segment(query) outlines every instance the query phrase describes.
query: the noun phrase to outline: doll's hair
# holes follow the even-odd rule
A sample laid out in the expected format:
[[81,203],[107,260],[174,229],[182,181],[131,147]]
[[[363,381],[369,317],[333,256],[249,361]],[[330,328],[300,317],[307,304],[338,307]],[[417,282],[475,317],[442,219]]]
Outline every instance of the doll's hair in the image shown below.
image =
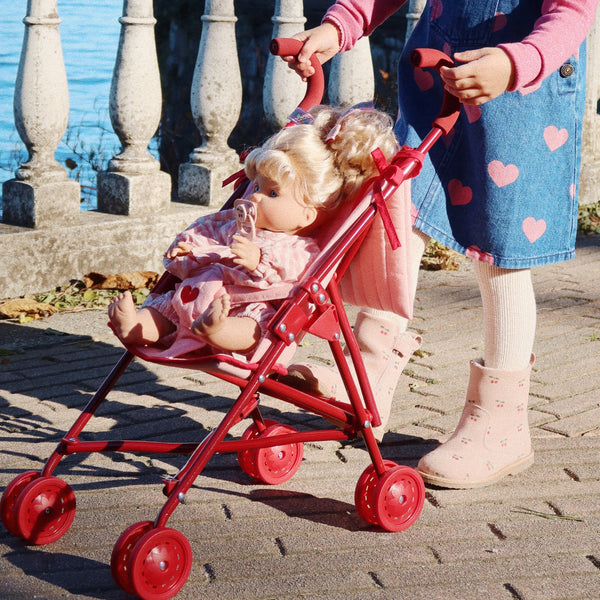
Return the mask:
[[380,149],[389,161],[396,153],[399,147],[393,132],[393,121],[389,115],[371,108],[348,111],[344,109],[320,106],[310,111],[315,120],[306,124],[298,124],[284,129],[270,138],[260,147],[250,152],[245,161],[246,175],[252,180],[258,172],[281,185],[292,184],[308,205],[320,208],[331,208],[356,191],[365,181],[379,173],[370,152]]

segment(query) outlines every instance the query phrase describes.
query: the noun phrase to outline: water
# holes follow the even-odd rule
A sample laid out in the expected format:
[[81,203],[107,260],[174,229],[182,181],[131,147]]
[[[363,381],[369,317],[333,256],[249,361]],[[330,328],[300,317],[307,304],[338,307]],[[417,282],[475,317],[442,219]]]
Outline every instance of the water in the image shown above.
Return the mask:
[[[60,32],[69,88],[70,111],[68,129],[56,153],[57,160],[64,166],[67,160],[72,167],[74,163],[78,166],[69,170],[69,176],[82,184],[82,208],[95,208],[95,174],[89,162],[90,158],[97,165],[104,165],[120,148],[120,144],[111,127],[108,109],[110,86],[118,44],[123,0],[58,0],[58,11],[61,19]],[[14,177],[14,171],[28,156],[14,125],[13,108],[14,88],[23,39],[24,25],[22,21],[26,13],[26,0],[3,1],[0,13],[0,182]]]

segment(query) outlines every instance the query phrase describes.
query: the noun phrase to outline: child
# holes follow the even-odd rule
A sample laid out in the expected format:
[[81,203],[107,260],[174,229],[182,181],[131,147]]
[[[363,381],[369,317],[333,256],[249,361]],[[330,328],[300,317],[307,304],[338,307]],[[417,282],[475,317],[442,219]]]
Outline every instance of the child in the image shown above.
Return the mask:
[[[430,236],[473,259],[483,303],[485,352],[483,358],[472,362],[464,412],[452,437],[420,460],[418,468],[426,482],[444,487],[467,488],[489,485],[534,463],[527,418],[527,405],[536,315],[530,267],[569,259],[574,255],[582,116],[585,96],[585,37],[593,21],[597,0],[480,0],[429,0],[399,62],[399,118],[395,130],[400,141],[414,148],[428,131],[440,105],[443,88],[460,98],[465,107],[454,130],[430,151],[420,175],[411,182],[415,217],[412,252],[414,273]],[[284,57],[304,78],[313,74],[308,58],[314,52],[322,62],[351,47],[360,36],[367,35],[404,3],[400,0],[339,0],[329,10],[319,27],[294,36],[305,43],[298,57]],[[376,341],[377,323],[391,332],[393,350],[405,334],[407,321],[392,314],[370,315],[363,310],[354,330],[358,338],[366,322],[365,364],[371,364],[370,381],[378,381],[377,357],[390,348]],[[408,57],[415,47],[433,47],[453,56],[460,65],[440,69],[443,87],[428,72],[411,67]],[[299,365],[300,375],[327,391],[336,386],[335,375],[311,365]],[[409,359],[405,357],[396,359],[401,369]]]
[[[398,150],[390,116],[370,108],[338,109],[320,107],[302,117],[305,122],[282,130],[248,155],[245,164],[246,173],[251,182],[251,193],[243,202],[237,201],[234,209],[220,212],[199,219],[177,237],[166,252],[164,262],[166,269],[183,281],[174,290],[164,295],[152,295],[137,312],[130,292],[119,295],[108,308],[110,323],[116,334],[125,344],[146,345],[159,342],[170,347],[164,353],[173,356],[184,354],[207,345],[226,351],[246,353],[253,349],[275,311],[271,301],[285,297],[320,250],[310,234],[339,203],[359,188],[363,182],[378,173],[370,152],[379,147],[389,161]],[[250,225],[236,222],[236,212],[250,218]]]

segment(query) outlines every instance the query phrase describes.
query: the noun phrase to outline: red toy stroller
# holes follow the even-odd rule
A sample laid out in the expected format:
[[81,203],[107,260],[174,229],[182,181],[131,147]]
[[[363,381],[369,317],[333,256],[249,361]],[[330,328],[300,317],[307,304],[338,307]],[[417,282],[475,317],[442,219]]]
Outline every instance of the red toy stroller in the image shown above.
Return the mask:
[[[177,453],[191,455],[176,477],[163,480],[167,500],[154,521],[142,521],[127,528],[116,541],[111,558],[111,573],[122,590],[148,600],[171,598],[183,587],[190,573],[193,559],[191,545],[182,533],[166,526],[168,520],[214,453],[235,452],[243,472],[269,485],[285,482],[297,472],[303,457],[303,443],[330,440],[350,440],[362,435],[372,462],[359,478],[355,491],[356,512],[369,523],[389,531],[401,531],[413,525],[422,510],[425,496],[423,481],[415,470],[383,459],[371,428],[381,422],[352,328],[346,315],[338,284],[354,258],[378,211],[385,212],[385,202],[405,180],[418,174],[423,156],[455,123],[461,105],[448,94],[430,133],[417,150],[402,149],[357,199],[341,229],[323,234],[322,252],[276,313],[261,344],[260,360],[245,363],[227,354],[162,358],[153,357],[146,347],[129,347],[40,471],[28,471],[16,477],[6,488],[0,502],[0,517],[7,530],[31,544],[52,544],[67,532],[75,516],[75,496],[69,484],[51,474],[64,456],[77,453],[106,452]],[[80,434],[136,355],[140,359],[207,372],[240,388],[240,393],[218,427],[197,444],[144,441],[81,441]],[[278,378],[286,369],[280,364],[307,332],[327,341],[346,387],[350,402],[342,402],[296,389]],[[262,416],[259,407],[259,393],[281,400],[326,419],[337,427],[299,432]],[[300,106],[306,109],[320,101],[323,90],[323,75],[316,57],[312,58],[316,73],[309,82],[307,94]],[[451,60],[439,51],[415,51],[412,58],[415,66],[438,69]],[[274,40],[270,50],[277,55],[296,54],[302,45],[295,40]],[[232,427],[248,418],[252,421],[240,439],[225,440]],[[154,290],[158,293],[169,290],[177,281],[172,275],[165,275]],[[359,381],[355,380],[341,345],[344,340]],[[245,185],[239,185],[230,202],[243,194]]]

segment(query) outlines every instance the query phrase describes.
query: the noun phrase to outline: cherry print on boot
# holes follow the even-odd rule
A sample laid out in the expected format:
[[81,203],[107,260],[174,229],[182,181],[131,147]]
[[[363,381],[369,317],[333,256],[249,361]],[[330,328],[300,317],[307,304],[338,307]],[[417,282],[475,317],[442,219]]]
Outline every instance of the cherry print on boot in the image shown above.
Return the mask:
[[509,475],[517,474],[532,465],[534,457],[531,444],[527,415],[530,375],[534,359],[532,355],[529,365],[521,371],[508,371],[486,368],[482,360],[472,361],[466,402],[457,429],[447,441],[421,459],[417,468],[425,482],[440,487],[462,489],[487,486]]

